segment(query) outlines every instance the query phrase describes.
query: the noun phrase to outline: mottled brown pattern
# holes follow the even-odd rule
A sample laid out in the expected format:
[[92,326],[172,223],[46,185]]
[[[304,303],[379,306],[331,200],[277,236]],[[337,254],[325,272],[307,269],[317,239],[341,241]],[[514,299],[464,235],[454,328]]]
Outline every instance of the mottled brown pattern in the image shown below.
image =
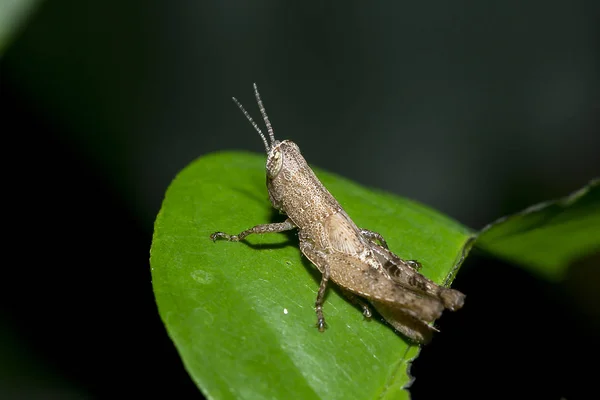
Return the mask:
[[363,308],[364,316],[371,316],[370,309],[355,296],[368,300],[387,322],[406,337],[418,343],[426,343],[435,329],[430,325],[445,309],[456,310],[463,306],[465,296],[458,291],[438,285],[418,272],[419,263],[413,260],[403,260],[389,250],[386,241],[379,233],[358,228],[336,200],[317,178],[303,157],[297,145],[289,140],[279,141],[275,139],[274,133],[255,85],[255,95],[269,134],[270,143],[240,103],[233,99],[261,136],[268,154],[266,165],[267,185],[270,201],[275,208],[288,216],[286,222],[258,225],[237,235],[229,235],[219,231],[211,235],[212,241],[221,238],[236,242],[253,233],[258,234],[298,229],[300,250],[318,269],[322,275],[315,305],[317,316],[317,326],[321,332],[326,326],[323,311],[323,301],[325,292],[330,279],[343,289],[344,293]]

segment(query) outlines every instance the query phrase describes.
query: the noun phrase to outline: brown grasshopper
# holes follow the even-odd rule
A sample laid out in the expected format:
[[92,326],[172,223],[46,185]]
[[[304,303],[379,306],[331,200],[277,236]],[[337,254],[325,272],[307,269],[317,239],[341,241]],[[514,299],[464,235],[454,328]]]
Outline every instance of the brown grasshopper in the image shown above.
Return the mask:
[[235,97],[234,101],[262,138],[268,155],[266,165],[268,194],[273,207],[289,217],[283,222],[257,225],[236,235],[216,232],[209,237],[214,241],[221,238],[230,241],[239,241],[251,234],[262,234],[298,229],[300,251],[318,268],[322,276],[315,304],[318,330],[323,332],[326,326],[323,310],[324,295],[330,279],[339,286],[347,297],[362,308],[365,317],[371,317],[371,309],[360,298],[366,299],[392,327],[413,341],[420,343],[428,342],[434,329],[430,324],[441,315],[444,309],[457,310],[463,306],[465,296],[461,292],[438,285],[418,272],[420,265],[417,261],[402,259],[390,251],[385,240],[379,233],[358,227],[316,176],[303,157],[298,146],[290,140],[279,141],[275,139],[274,132],[260,97],[256,84],[254,84],[255,97],[269,134],[270,143],[252,118]]

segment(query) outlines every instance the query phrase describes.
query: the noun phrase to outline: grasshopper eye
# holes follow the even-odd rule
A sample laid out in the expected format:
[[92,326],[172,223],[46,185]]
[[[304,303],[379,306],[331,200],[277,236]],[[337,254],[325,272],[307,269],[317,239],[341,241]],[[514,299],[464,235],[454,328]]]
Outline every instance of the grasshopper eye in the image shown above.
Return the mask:
[[274,179],[279,173],[282,167],[283,161],[283,155],[279,149],[274,149],[272,153],[269,155],[266,166],[267,174],[270,179]]

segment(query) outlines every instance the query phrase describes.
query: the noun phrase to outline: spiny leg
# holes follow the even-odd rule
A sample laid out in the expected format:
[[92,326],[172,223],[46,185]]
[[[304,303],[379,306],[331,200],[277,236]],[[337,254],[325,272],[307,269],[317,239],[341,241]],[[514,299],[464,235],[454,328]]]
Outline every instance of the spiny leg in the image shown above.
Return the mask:
[[317,326],[320,332],[325,332],[326,324],[323,312],[323,306],[324,298],[330,276],[330,270],[329,265],[325,257],[321,251],[316,250],[310,241],[305,240],[301,232],[300,237],[300,248],[302,252],[312,263],[316,265],[319,270],[322,274],[321,280],[315,303],[315,308],[317,316]]
[[366,238],[372,241],[372,242],[379,241],[382,247],[388,249],[388,247],[387,243],[383,237],[380,233],[361,228],[359,228],[360,230],[361,235]]
[[[391,253],[393,257],[385,262],[383,266],[391,279],[407,289],[421,293],[439,299],[446,308],[454,311],[460,309],[464,304],[465,295],[458,291],[438,285],[418,272],[421,267],[420,262],[413,260],[403,260]],[[406,265],[409,269],[402,267]]]
[[[359,228],[362,235],[373,242],[378,241],[382,247],[389,250],[387,243],[383,237],[380,233],[361,228]],[[416,271],[420,270],[422,266],[421,263],[415,260],[403,260],[407,265]]]
[[363,312],[363,316],[366,318],[371,318],[372,316],[372,312],[370,307],[368,303],[364,301],[358,296],[351,292],[347,290],[343,289],[340,288],[343,295],[352,303],[361,308]]
[[324,332],[326,326],[325,319],[323,313],[323,304],[325,292],[327,288],[327,284],[330,276],[329,267],[326,263],[324,266],[324,270],[320,284],[315,305],[316,312],[317,316],[317,327],[320,332]]
[[246,237],[251,234],[257,234],[274,233],[286,231],[296,228],[296,226],[289,218],[285,221],[280,223],[274,223],[257,225],[240,233],[237,235],[230,235],[223,232],[216,232],[210,235],[210,239],[214,242],[218,239],[224,239],[230,241],[236,242],[242,240]]

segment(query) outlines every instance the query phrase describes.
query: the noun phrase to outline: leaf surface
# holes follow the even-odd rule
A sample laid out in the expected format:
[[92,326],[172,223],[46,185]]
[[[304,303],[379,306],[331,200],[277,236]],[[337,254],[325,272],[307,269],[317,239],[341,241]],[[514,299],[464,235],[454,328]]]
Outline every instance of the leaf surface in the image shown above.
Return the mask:
[[534,205],[516,214],[502,218],[485,227],[478,236],[476,245],[499,257],[521,265],[539,275],[550,280],[560,280],[564,275],[570,263],[580,257],[600,250],[600,180],[593,180],[586,186],[563,198]]
[[[217,230],[235,234],[257,224],[280,221],[286,217],[275,214],[269,202],[265,182],[265,157],[247,153],[226,152],[203,156],[185,168],[170,185],[156,222],[151,255],[153,284],[160,313],[191,377],[209,398],[221,399],[306,398],[341,399],[408,398],[408,393],[401,388],[411,381],[406,367],[418,353],[418,347],[411,346],[391,328],[377,319],[367,320],[331,286],[323,307],[329,328],[323,333],[317,332],[314,305],[321,274],[300,254],[296,234],[251,235],[242,243],[211,241],[208,236]],[[358,225],[382,233],[395,253],[406,259],[417,259],[423,264],[422,273],[437,282],[451,279],[468,250],[472,232],[458,223],[421,204],[389,194],[366,189],[348,180],[314,169],[318,176]]]
[[6,48],[15,34],[29,15],[36,7],[40,0],[3,0],[0,4],[0,56],[3,54]]

